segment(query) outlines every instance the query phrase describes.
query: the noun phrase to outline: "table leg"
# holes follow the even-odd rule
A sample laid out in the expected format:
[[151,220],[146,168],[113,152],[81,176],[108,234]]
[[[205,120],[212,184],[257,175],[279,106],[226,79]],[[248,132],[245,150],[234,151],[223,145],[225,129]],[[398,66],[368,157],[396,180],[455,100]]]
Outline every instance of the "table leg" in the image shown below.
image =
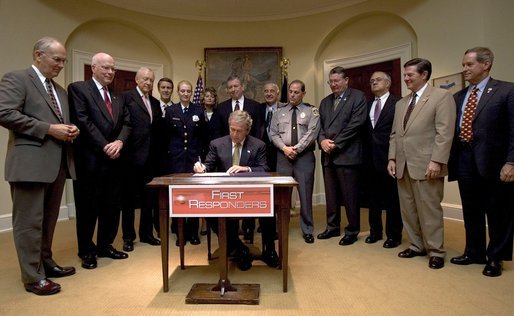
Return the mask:
[[184,218],[180,217],[181,218],[175,218],[176,221],[177,219],[178,225],[177,224],[178,234],[179,248],[180,256],[180,265],[182,270],[186,269],[185,268],[184,259],[184,247],[186,242],[184,236]]
[[163,281],[163,292],[169,292],[169,270],[168,272],[169,264],[169,233],[168,229],[169,225],[169,218],[168,195],[168,188],[167,187],[159,189],[159,213],[161,244],[162,271]]
[[279,198],[280,204],[279,202],[278,218],[280,230],[279,235],[279,245],[280,267],[283,273],[283,292],[287,292],[288,284],[288,236],[290,217],[290,189],[286,187],[278,187],[277,191]]
[[212,291],[220,291],[220,296],[224,296],[225,292],[232,291],[237,291],[237,289],[231,285],[230,281],[228,278],[228,273],[227,250],[226,227],[226,218],[218,218],[218,228],[219,250],[219,256],[220,278],[218,284],[212,288]]

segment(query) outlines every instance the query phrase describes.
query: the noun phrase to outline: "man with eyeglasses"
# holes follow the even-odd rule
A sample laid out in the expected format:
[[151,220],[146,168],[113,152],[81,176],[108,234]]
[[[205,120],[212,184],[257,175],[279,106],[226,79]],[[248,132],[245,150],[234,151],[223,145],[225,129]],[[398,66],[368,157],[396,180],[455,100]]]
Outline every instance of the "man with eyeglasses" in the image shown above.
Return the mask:
[[66,51],[63,45],[54,38],[44,37],[36,42],[33,51],[33,64],[30,68],[5,74],[0,83],[0,124],[9,130],[9,138],[5,166],[5,179],[10,183],[13,206],[13,235],[21,272],[21,278],[26,290],[37,295],[51,295],[60,291],[61,286],[47,278],[65,277],[75,273],[75,267],[61,267],[53,259],[51,247],[66,177],[76,178],[71,143],[79,134],[79,129],[71,123],[66,91],[54,81],[64,67],[66,59]]
[[[129,255],[115,249],[112,245],[118,230],[121,205],[121,182],[123,166],[120,159],[124,145],[127,141],[131,131],[128,110],[121,99],[108,86],[113,81],[115,73],[115,66],[114,59],[106,53],[98,53],[93,56],[91,66],[93,75],[93,79],[73,83],[69,85],[68,90],[72,120],[83,132],[74,144],[75,154],[77,165],[77,179],[74,183],[74,191],[76,210],[76,218],[78,249],[78,255],[82,260],[82,267],[86,269],[93,269],[97,267],[97,257],[107,257],[113,259],[126,259]],[[93,242],[95,227],[98,221],[97,244]]]
[[375,98],[368,103],[366,123],[365,152],[364,156],[365,162],[366,186],[369,203],[369,217],[370,233],[364,242],[371,244],[383,239],[382,210],[386,210],[386,222],[385,229],[387,238],[383,245],[384,248],[395,248],[401,244],[403,226],[400,211],[397,184],[395,179],[389,176],[387,171],[389,142],[390,135],[395,112],[395,104],[400,98],[390,93],[391,77],[386,73],[378,71],[373,73],[370,79],[371,90]]
[[357,241],[357,236],[360,230],[359,185],[361,165],[363,161],[363,126],[366,120],[367,111],[366,100],[363,92],[348,87],[349,79],[343,67],[335,67],[329,73],[329,83],[332,93],[321,101],[320,108],[320,122],[321,128],[318,138],[318,142],[321,149],[321,159],[323,171],[325,189],[327,225],[325,230],[316,237],[320,239],[328,239],[340,235],[341,213],[341,205],[345,206],[348,224],[344,229],[344,236],[338,243],[343,246],[350,245]]

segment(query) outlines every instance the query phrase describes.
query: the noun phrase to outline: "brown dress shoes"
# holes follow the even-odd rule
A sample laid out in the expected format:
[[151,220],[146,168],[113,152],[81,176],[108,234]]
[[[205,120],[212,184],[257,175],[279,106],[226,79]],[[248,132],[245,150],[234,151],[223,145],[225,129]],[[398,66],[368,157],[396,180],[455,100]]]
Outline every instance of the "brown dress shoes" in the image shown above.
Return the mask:
[[58,284],[50,280],[46,279],[42,279],[42,280],[32,283],[23,284],[27,292],[31,292],[37,295],[51,295],[57,293],[61,290],[61,286]]

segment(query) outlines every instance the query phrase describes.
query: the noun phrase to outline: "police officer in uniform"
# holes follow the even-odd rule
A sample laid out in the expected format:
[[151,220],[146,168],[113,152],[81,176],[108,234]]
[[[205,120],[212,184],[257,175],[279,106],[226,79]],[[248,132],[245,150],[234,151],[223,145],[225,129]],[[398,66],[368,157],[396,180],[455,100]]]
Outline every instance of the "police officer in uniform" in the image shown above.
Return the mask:
[[314,152],[316,140],[320,129],[319,120],[319,112],[317,108],[302,102],[305,95],[305,84],[299,80],[295,80],[290,83],[288,90],[289,104],[278,108],[272,119],[270,128],[272,141],[278,150],[277,155],[277,172],[283,175],[293,176],[299,184],[298,189],[300,200],[300,224],[305,242],[310,243],[314,243],[313,230],[312,197],[314,182],[315,160]]

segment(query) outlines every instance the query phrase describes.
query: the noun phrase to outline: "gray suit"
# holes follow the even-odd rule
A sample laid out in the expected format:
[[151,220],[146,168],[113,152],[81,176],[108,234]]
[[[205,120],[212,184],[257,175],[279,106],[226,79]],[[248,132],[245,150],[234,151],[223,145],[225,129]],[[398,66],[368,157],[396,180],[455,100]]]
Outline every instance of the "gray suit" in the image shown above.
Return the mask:
[[326,139],[333,140],[336,147],[332,152],[328,153],[322,151],[321,156],[326,196],[327,231],[340,231],[341,215],[340,209],[341,205],[345,206],[348,222],[344,233],[349,236],[356,236],[360,230],[360,211],[358,198],[359,194],[359,186],[360,170],[363,160],[362,156],[363,148],[363,127],[365,123],[367,114],[366,100],[362,92],[348,87],[344,92],[338,107],[334,112],[333,107],[335,99],[333,94],[326,97],[320,103],[320,123],[321,127],[318,139],[319,144]]
[[[66,176],[75,177],[73,157],[68,144],[47,135],[50,125],[60,123],[44,85],[33,68],[7,73],[0,83],[0,124],[9,130],[9,137],[5,167],[5,179],[10,183],[13,202],[13,234],[20,265],[23,283],[32,283],[46,278],[43,266],[52,267],[56,265],[52,258],[51,246]],[[65,90],[54,82],[55,93],[60,102],[64,123],[69,123],[69,109]]]

